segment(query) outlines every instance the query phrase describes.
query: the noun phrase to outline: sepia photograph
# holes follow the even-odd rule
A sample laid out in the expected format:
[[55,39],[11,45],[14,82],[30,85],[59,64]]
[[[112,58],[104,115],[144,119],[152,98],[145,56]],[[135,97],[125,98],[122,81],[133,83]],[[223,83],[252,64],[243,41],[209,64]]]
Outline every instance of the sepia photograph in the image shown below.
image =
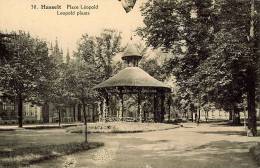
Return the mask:
[[0,168],[260,168],[260,0],[0,0]]

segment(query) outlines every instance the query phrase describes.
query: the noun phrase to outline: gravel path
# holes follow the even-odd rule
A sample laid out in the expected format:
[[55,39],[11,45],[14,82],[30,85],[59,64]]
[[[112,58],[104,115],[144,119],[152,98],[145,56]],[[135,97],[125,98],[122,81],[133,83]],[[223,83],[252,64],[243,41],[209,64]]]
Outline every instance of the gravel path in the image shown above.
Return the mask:
[[94,134],[90,135],[91,141],[98,141],[106,143],[104,147],[64,157],[58,158],[54,160],[46,161],[37,165],[30,166],[36,168],[42,167],[73,168],[71,167],[80,168],[256,168],[258,167],[248,151],[249,147],[257,142],[260,142],[260,137],[255,137],[251,138],[244,136],[244,132],[243,127],[231,127],[218,124],[203,124],[198,126],[189,122],[181,128],[170,130],[130,134]]

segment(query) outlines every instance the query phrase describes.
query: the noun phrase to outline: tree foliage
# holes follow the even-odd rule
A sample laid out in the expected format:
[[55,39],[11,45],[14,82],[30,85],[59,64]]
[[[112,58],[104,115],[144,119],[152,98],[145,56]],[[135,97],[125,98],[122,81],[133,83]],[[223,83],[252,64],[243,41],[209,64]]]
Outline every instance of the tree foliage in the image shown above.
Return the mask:
[[121,33],[111,29],[105,29],[100,35],[96,36],[90,36],[87,34],[83,35],[79,42],[78,48],[76,53],[75,53],[78,57],[83,58],[86,63],[93,65],[93,68],[95,68],[98,78],[99,76],[99,81],[104,81],[102,80],[107,79],[112,76],[113,72],[113,57],[118,53],[121,51]]
[[20,31],[17,33],[13,33],[8,43],[4,43],[6,56],[6,59],[1,58],[0,75],[0,79],[1,89],[3,92],[17,97],[19,104],[18,110],[19,126],[22,126],[22,105],[24,101],[31,99],[35,99],[38,95],[44,91],[47,85],[46,83],[50,76],[51,62],[48,56],[48,48],[46,42],[37,38],[30,37],[30,34]]
[[170,59],[166,62],[165,66],[169,74],[173,74],[176,78],[178,87],[179,102],[186,102],[184,107],[189,107],[188,104],[194,104],[198,107],[209,102],[213,102],[217,108],[221,108],[239,115],[239,105],[243,100],[243,95],[248,92],[248,75],[247,70],[251,65],[256,63],[256,59],[249,42],[250,22],[250,1],[244,1],[208,0],[204,1],[196,0],[194,1],[190,0],[176,1],[178,0],[164,1],[153,0],[146,3],[142,8],[145,26],[138,29],[139,35],[146,39],[147,43],[155,48],[160,48],[169,52]]

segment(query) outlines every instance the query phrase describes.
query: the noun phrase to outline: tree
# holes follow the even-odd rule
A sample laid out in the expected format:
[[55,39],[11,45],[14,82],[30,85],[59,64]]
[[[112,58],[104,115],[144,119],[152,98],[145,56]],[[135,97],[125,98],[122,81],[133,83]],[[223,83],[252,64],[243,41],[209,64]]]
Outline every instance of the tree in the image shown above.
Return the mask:
[[0,81],[2,88],[3,92],[8,93],[15,96],[18,102],[18,122],[20,128],[23,124],[23,102],[29,99],[34,95],[38,95],[41,89],[42,89],[39,84],[47,79],[49,75],[46,67],[51,63],[48,56],[48,48],[46,42],[36,38],[31,37],[30,35],[24,32],[20,31],[18,33],[14,33],[10,43],[6,43],[5,45],[8,52],[8,60],[4,61],[1,60],[0,75]]
[[[76,59],[74,61],[70,61],[69,67],[66,73],[66,81],[67,89],[72,93],[72,97],[77,98],[81,102],[83,106],[84,122],[85,128],[87,128],[87,116],[85,107],[86,105],[94,102],[98,98],[96,92],[94,92],[93,87],[104,80],[112,76],[114,67],[113,62],[113,57],[120,51],[121,37],[120,33],[114,30],[106,29],[98,36],[90,36],[86,34],[80,39],[78,48],[74,55]],[[85,129],[85,139],[87,143],[87,129]]]
[[[248,136],[257,136],[257,132],[256,113],[256,103],[255,105],[256,99],[256,95],[257,67],[258,69],[257,64],[259,60],[259,48],[260,38],[259,29],[255,28],[259,28],[260,22],[259,13],[257,17],[257,10],[255,9],[259,9],[260,5],[260,4],[255,1],[256,0],[251,0],[250,2],[251,6],[250,15],[250,30],[249,39],[251,51],[252,51],[251,60],[248,66],[246,71],[247,75],[246,85],[247,87],[247,97],[248,117],[248,127],[249,129]],[[259,76],[258,79],[259,81]]]
[[77,99],[82,103],[83,107],[83,113],[85,129],[85,142],[87,142],[87,122],[86,105],[91,101],[93,102],[95,97],[95,93],[92,88],[93,88],[96,83],[95,81],[96,77],[96,74],[93,67],[81,59],[80,61],[78,60],[73,60],[69,65],[69,66],[65,72],[65,76],[64,77],[66,89],[70,94],[70,97],[76,98]]
[[15,36],[13,34],[9,34],[1,33],[0,31],[0,64],[2,64],[6,63],[9,59],[9,54],[10,54],[7,48],[7,44],[10,43],[11,43],[11,38]]
[[214,15],[211,13],[212,9],[212,0],[202,1],[192,1],[188,0],[180,1],[158,1],[154,0],[146,3],[142,9],[142,12],[145,17],[144,19],[145,27],[138,30],[139,34],[146,39],[148,44],[156,48],[161,48],[169,52],[173,52],[175,56],[172,57],[168,62],[166,66],[169,74],[173,73],[176,76],[177,82],[180,87],[180,91],[185,99],[193,100],[193,103],[198,103],[202,93],[201,93],[203,89],[198,87],[201,81],[197,78],[195,78],[196,74],[200,73],[198,70],[199,64],[209,56],[209,48],[208,44],[212,41],[212,29],[214,21]]
[[[217,51],[218,55],[222,55],[226,59],[221,62],[217,61],[227,70],[227,74],[231,75],[225,79],[231,79],[229,83],[228,81],[225,86],[229,86],[228,89],[232,96],[233,97],[229,96],[233,102],[234,108],[234,113],[238,115],[241,110],[237,109],[236,104],[242,104],[243,100],[243,95],[247,93],[247,104],[249,117],[248,124],[251,135],[256,135],[256,129],[255,94],[255,90],[257,55],[257,32],[253,32],[254,36],[252,39],[252,30],[257,24],[257,20],[254,15],[255,11],[251,6],[258,5],[251,1],[231,1],[220,1],[219,4],[221,10],[221,14],[219,14],[218,21],[220,24],[218,32],[216,33],[215,40],[214,51]],[[251,25],[247,24],[251,22]]]
[[164,68],[162,62],[161,64],[159,63],[157,58],[143,58],[141,62],[140,63],[140,67],[149,74],[154,77],[158,80],[163,81],[167,78],[166,74],[164,72]]
[[107,79],[113,75],[113,59],[117,53],[121,52],[121,33],[111,29],[106,29],[99,35],[94,37],[86,34],[81,37],[79,44],[78,49],[76,53],[80,57],[84,59],[84,61],[88,63],[93,65],[96,70],[96,73],[98,73],[99,80],[100,82],[104,80],[105,79]]
[[[257,62],[252,54],[254,53],[248,42],[250,25],[248,24],[250,21],[250,5],[249,1],[234,1],[218,0],[214,2],[210,0],[204,1],[192,1],[188,0],[180,1],[158,1],[154,0],[146,3],[142,8],[142,13],[144,16],[145,27],[139,29],[138,31],[141,36],[146,39],[147,43],[156,48],[161,48],[169,52],[171,57],[166,65],[168,72],[176,76],[177,83],[179,87],[180,99],[188,99],[190,104],[197,104],[197,109],[206,104],[212,102],[217,107],[233,112],[233,124],[239,124],[239,105],[243,100],[243,95],[250,92],[248,99],[249,114],[255,114],[254,110],[254,84],[249,82],[254,82],[255,70],[249,67],[255,67],[253,64]],[[251,122],[255,123],[254,118]]]

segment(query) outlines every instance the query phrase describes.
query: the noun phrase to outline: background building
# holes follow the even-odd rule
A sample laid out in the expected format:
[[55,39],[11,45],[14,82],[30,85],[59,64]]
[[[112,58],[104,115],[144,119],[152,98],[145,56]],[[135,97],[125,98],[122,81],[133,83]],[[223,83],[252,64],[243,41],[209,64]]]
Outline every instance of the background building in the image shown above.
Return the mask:
[[[30,124],[37,123],[58,123],[59,121],[59,112],[53,103],[47,103],[43,105],[37,105],[30,102],[26,102],[23,106],[23,110],[24,116],[23,122],[26,123]],[[17,105],[15,102],[15,98],[11,96],[9,96],[1,92],[0,95],[0,124],[4,125],[9,124],[17,124]],[[60,117],[61,123],[82,122],[83,122],[84,118],[83,117],[83,109],[82,104],[79,103],[72,105],[63,105],[60,109]],[[87,119],[90,122],[97,121],[97,110],[95,105],[86,105]]]

